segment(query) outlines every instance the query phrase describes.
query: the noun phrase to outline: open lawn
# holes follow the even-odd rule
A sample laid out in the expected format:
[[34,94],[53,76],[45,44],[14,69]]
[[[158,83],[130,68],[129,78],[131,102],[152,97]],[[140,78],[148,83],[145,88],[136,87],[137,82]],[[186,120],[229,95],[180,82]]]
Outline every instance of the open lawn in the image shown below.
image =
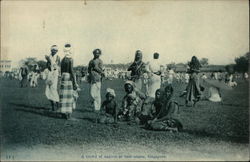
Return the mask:
[[[186,86],[182,83],[174,83],[175,97],[181,106],[181,121],[184,126],[183,132],[175,133],[160,131],[151,131],[143,129],[136,125],[128,125],[124,123],[115,125],[95,124],[95,115],[91,110],[90,105],[89,88],[86,83],[79,84],[82,89],[78,102],[77,108],[73,114],[74,120],[69,120],[61,119],[59,116],[48,111],[50,105],[44,94],[45,88],[44,81],[40,81],[39,88],[19,88],[19,82],[16,80],[2,80],[0,82],[1,132],[1,160],[104,160],[108,161],[113,160],[127,160],[131,159],[142,160],[249,160],[249,91],[248,82],[244,81],[239,81],[238,86],[231,91],[222,91],[223,103],[214,103],[207,101],[202,101],[198,102],[196,107],[185,107],[183,98],[177,97]],[[104,81],[102,88],[102,98],[104,99],[105,91],[108,86],[115,89],[117,95],[116,99],[119,104],[124,95],[123,86],[124,81],[120,80],[114,80],[112,81]]]

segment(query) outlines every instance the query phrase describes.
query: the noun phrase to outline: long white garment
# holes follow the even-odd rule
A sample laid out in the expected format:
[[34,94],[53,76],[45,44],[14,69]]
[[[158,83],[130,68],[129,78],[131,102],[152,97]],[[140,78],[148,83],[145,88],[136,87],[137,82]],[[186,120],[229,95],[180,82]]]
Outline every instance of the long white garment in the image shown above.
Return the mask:
[[148,94],[148,96],[153,97],[154,99],[155,95],[156,90],[160,88],[161,84],[161,76],[159,75],[154,74],[154,72],[158,72],[162,69],[160,69],[160,64],[158,59],[153,59],[153,60],[149,62],[149,69],[151,73],[150,72],[149,79]]
[[189,76],[186,72],[185,74],[185,83],[188,83],[189,81]]
[[91,83],[90,88],[90,94],[93,100],[93,105],[95,110],[100,110],[101,104],[101,82],[97,82],[95,83]]
[[49,55],[49,56],[51,63],[52,68],[54,64],[58,64],[56,62],[57,55],[51,56],[53,55]]
[[218,89],[214,87],[210,87],[209,90],[209,97],[210,95],[209,99],[210,101],[215,102],[221,102],[221,100],[222,100],[220,96],[219,91]]
[[36,87],[38,85],[38,81],[39,75],[37,72],[33,72],[31,77],[30,86],[32,87]]
[[59,97],[57,89],[58,79],[58,70],[49,71],[47,68],[45,72],[47,74],[46,81],[46,87],[45,94],[48,99],[53,101],[55,102],[59,102]]
[[35,73],[32,71],[30,74],[30,87],[35,87],[34,83],[35,77]]

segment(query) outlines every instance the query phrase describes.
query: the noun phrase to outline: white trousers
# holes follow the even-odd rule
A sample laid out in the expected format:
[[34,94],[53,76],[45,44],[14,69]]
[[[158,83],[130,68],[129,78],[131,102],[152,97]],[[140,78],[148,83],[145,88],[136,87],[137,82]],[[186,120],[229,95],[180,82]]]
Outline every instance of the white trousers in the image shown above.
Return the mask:
[[91,83],[90,88],[90,94],[94,102],[94,109],[96,110],[100,110],[101,104],[101,82],[97,82],[95,83]]

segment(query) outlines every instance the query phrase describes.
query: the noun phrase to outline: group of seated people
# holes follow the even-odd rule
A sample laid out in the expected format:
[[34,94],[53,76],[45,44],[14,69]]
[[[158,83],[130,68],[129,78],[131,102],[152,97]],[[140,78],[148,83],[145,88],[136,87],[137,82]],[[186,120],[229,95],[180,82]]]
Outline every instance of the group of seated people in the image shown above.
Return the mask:
[[182,130],[182,125],[178,119],[179,117],[179,107],[177,102],[173,100],[173,88],[171,85],[167,85],[164,90],[158,89],[155,93],[155,98],[144,96],[146,95],[136,89],[133,81],[127,81],[124,86],[126,94],[123,98],[121,108],[118,108],[117,104],[115,100],[115,90],[107,88],[106,98],[101,107],[100,114],[98,118],[100,123],[105,123],[128,122],[128,124],[135,124],[144,125],[145,129],[157,130],[161,130],[172,131],[176,132]]

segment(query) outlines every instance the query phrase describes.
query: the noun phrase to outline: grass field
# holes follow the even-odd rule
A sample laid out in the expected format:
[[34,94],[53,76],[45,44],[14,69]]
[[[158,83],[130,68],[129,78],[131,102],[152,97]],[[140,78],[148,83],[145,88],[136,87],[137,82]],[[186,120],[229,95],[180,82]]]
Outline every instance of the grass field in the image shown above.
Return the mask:
[[[249,160],[249,105],[248,82],[243,81],[239,81],[237,87],[231,91],[222,91],[223,99],[223,103],[214,103],[207,101],[198,102],[196,107],[185,107],[183,98],[178,97],[181,91],[185,88],[185,84],[180,84],[174,83],[176,100],[181,104],[181,121],[184,126],[183,132],[175,133],[160,131],[149,131],[134,125],[121,124],[117,125],[104,125],[95,123],[95,114],[91,111],[88,85],[85,82],[80,85],[82,89],[76,110],[73,114],[74,120],[65,120],[48,111],[50,105],[44,94],[45,88],[44,82],[41,80],[38,88],[19,88],[19,83],[15,80],[2,80],[0,82],[1,95],[0,93],[1,119],[1,160],[104,160],[108,161],[113,160],[128,160],[132,159],[141,160]],[[118,103],[121,103],[122,96],[124,96],[123,87],[124,80],[114,80],[112,81],[104,81],[102,88],[102,98],[104,99],[105,91],[107,87],[111,87],[115,90],[117,95],[116,99]]]

